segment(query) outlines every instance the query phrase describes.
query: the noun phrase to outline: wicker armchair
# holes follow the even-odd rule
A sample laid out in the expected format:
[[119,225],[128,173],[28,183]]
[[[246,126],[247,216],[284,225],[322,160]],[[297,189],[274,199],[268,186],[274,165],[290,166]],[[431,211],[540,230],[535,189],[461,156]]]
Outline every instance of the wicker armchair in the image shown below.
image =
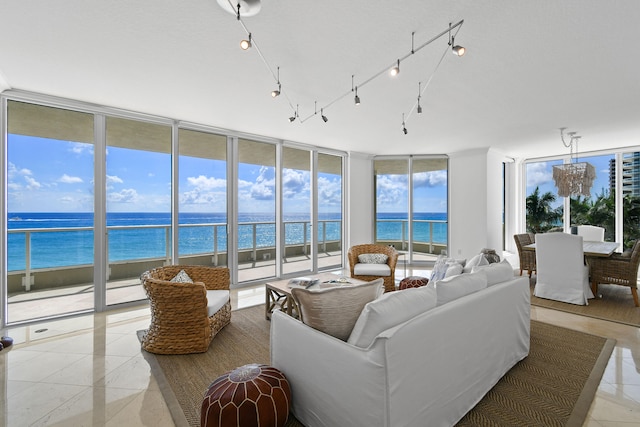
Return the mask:
[[640,240],[637,240],[630,252],[620,253],[615,253],[608,257],[604,258],[590,257],[588,261],[590,266],[591,276],[591,284],[594,295],[597,295],[598,284],[612,284],[630,287],[636,308],[639,304],[637,289],[637,276],[640,263]]
[[523,273],[523,270],[527,270],[530,278],[533,272],[537,271],[536,264],[536,252],[531,250],[524,249],[524,246],[535,243],[535,235],[532,233],[524,233],[522,234],[515,234],[514,239],[516,243],[520,261],[520,277]]
[[[230,300],[228,294],[226,303],[212,315],[208,316],[207,291],[222,290],[229,291],[230,279],[228,268],[220,267],[190,266],[171,265],[154,269],[141,274],[141,281],[150,302],[151,314],[151,323],[143,338],[142,346],[146,351],[159,354],[184,354],[206,352],[214,336],[230,322],[231,314]],[[178,283],[169,281],[183,269],[195,283]]]
[[[349,249],[347,254],[350,266],[350,271],[351,277],[361,280],[370,281],[380,278],[384,279],[385,292],[395,291],[395,269],[399,255],[395,248],[391,246],[376,244],[364,244],[360,245],[354,245]],[[380,253],[388,256],[387,264],[390,270],[390,276],[356,275],[354,271],[356,264],[358,264],[358,256],[364,254],[373,254],[376,253]]]

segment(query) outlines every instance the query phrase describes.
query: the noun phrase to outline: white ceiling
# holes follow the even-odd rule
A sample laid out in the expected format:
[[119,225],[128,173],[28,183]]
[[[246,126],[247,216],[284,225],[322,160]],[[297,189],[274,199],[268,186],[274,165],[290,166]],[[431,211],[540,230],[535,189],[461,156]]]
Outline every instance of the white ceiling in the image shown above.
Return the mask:
[[[513,157],[536,157],[569,153],[560,141],[558,128],[564,126],[582,135],[581,152],[640,145],[640,58],[634,46],[640,41],[640,2],[636,0],[398,0],[394,1],[336,0],[264,0],[259,14],[242,19],[265,60],[261,59],[257,49],[242,51],[238,42],[247,35],[239,22],[212,0],[109,0],[14,1],[0,0],[0,86],[52,95],[214,126],[220,128],[349,151],[379,154],[447,153],[490,146]],[[358,89],[362,105],[354,106],[350,76],[354,75],[357,86],[410,52],[412,31],[416,48],[460,20],[464,20],[455,41],[468,49],[462,59],[447,53],[422,97],[423,114],[411,113],[418,95],[418,82],[427,82],[448,45],[446,35],[401,62],[401,74],[394,79],[384,73]],[[269,92],[277,87],[273,74],[279,65],[283,96],[272,99]],[[301,117],[291,124],[288,120],[297,104]],[[323,111],[330,121],[322,122],[319,109],[345,95]],[[407,135],[402,134],[402,113],[406,114]]]

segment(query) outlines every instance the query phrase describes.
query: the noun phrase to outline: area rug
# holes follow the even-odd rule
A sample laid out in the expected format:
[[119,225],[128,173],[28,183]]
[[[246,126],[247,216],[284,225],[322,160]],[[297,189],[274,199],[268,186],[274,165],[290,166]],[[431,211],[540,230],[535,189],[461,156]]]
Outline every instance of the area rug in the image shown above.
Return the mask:
[[536,279],[534,275],[530,281],[531,303],[533,305],[590,317],[638,327],[640,327],[640,307],[635,307],[631,292],[628,287],[612,285],[599,285],[598,290],[598,297],[588,300],[588,305],[583,306],[535,297],[533,294]]
[[[581,426],[585,419],[616,341],[531,320],[531,348],[530,355],[511,369],[487,395],[460,421],[459,426],[543,425],[550,426]],[[155,355],[141,350],[149,363],[177,426],[199,426],[200,410],[203,395],[211,382],[221,375],[239,366],[250,363],[269,363],[269,332],[270,324],[265,318],[264,305],[233,311],[231,323],[215,337],[207,353],[187,355]],[[294,417],[290,416],[287,427],[303,426]],[[138,331],[139,338],[144,331]]]

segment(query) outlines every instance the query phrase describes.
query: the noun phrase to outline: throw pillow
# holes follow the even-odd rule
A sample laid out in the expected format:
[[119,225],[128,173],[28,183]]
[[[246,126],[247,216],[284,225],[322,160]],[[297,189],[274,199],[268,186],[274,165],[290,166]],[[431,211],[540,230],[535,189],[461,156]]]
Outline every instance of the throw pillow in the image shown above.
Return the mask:
[[489,263],[483,254],[478,254],[469,260],[465,265],[463,271],[465,273],[470,273],[473,267],[483,265],[488,265]]
[[183,283],[193,283],[193,281],[190,277],[184,270],[180,270],[180,271],[174,278],[170,280],[170,282]]
[[444,278],[446,274],[448,267],[448,263],[447,265],[448,258],[444,257],[445,256],[439,255],[434,265],[430,278],[430,282],[435,282]]
[[446,278],[449,277],[461,274],[463,273],[463,266],[459,263],[454,261],[452,262],[448,262],[447,265],[447,269],[444,277]]
[[385,254],[377,253],[373,253],[371,254],[362,254],[358,256],[358,259],[359,263],[372,264],[386,264],[388,260],[388,256]]
[[483,289],[487,287],[487,277],[485,271],[477,271],[476,273],[464,274],[443,279],[439,281],[435,284],[437,296],[437,306],[440,306],[454,300]]
[[487,286],[492,286],[492,285],[510,280],[514,278],[514,270],[510,263],[505,259],[500,262],[487,265],[473,267],[472,272],[483,271],[487,274]]
[[291,290],[292,296],[297,304],[302,322],[313,328],[344,341],[348,339],[357,320],[365,305],[379,297],[384,289],[384,279],[380,278],[363,284],[352,286],[342,286],[318,289],[307,289],[295,288]]
[[409,288],[399,292],[386,293],[381,297],[365,305],[355,324],[347,342],[361,348],[367,348],[381,332],[400,324],[436,306],[437,300],[436,291],[433,286],[425,286],[417,288]]

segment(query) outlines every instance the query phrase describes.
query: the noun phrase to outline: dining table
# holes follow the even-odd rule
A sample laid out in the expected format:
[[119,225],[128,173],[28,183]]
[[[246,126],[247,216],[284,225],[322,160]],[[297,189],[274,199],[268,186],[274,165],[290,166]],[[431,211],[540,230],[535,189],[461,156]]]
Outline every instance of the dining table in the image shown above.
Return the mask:
[[[608,257],[612,255],[619,246],[619,243],[611,242],[591,241],[583,240],[583,250],[585,257]],[[523,246],[523,250],[530,250],[535,251],[535,242],[528,245]]]

